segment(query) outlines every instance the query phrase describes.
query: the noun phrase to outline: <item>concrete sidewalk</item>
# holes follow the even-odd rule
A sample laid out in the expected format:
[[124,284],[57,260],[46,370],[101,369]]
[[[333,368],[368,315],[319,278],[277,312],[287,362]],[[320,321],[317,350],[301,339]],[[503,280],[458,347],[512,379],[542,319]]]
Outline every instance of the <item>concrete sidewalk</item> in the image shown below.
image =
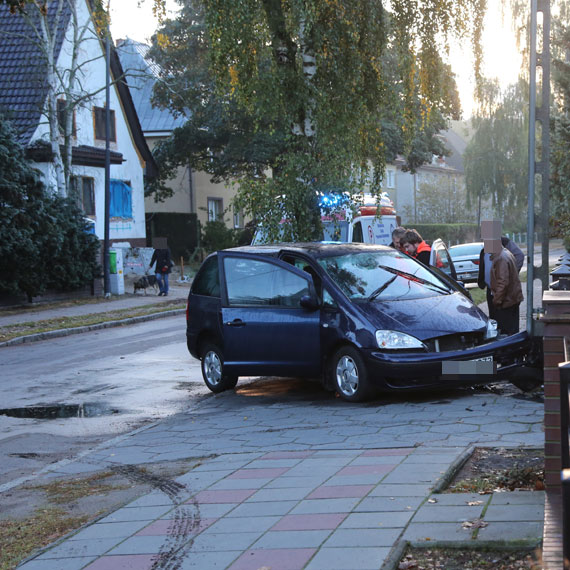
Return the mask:
[[[158,296],[153,289],[149,288],[147,294],[127,292],[120,296],[113,296],[109,299],[101,298],[90,299],[84,303],[53,303],[46,306],[7,308],[0,310],[0,328],[23,323],[33,323],[53,319],[64,319],[72,317],[84,317],[90,315],[105,315],[105,322],[97,324],[50,330],[47,328],[46,332],[25,335],[0,343],[0,347],[81,333],[116,326],[135,323],[173,315],[183,313],[186,309],[179,306],[184,306],[189,293],[190,283],[182,283],[172,282],[170,286],[168,296]],[[134,310],[148,307],[156,307],[157,312],[134,317],[126,317],[118,312],[125,310]],[[173,310],[168,310],[171,305]]]
[[240,390],[204,398],[189,411],[104,444],[75,461],[52,466],[43,474],[47,478],[184,458],[202,458],[199,466],[173,480],[163,481],[154,490],[63,539],[20,566],[26,570],[73,570],[83,568],[98,570],[169,568],[183,569],[200,568],[316,570],[395,569],[407,543],[428,546],[531,548],[541,544],[544,513],[544,491],[502,492],[489,495],[440,493],[443,487],[474,446],[543,447],[542,403],[532,398],[500,397],[487,391],[439,401],[360,406],[334,400],[327,405],[314,406],[309,402],[282,402]]

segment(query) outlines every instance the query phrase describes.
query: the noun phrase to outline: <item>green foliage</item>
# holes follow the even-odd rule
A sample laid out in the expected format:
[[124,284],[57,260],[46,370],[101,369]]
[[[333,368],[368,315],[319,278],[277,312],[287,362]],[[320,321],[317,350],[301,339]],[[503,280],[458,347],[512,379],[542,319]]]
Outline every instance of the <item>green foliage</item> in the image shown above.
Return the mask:
[[90,282],[97,272],[96,257],[99,245],[96,236],[86,233],[86,226],[82,213],[72,201],[48,194],[36,171],[29,166],[25,159],[23,149],[16,141],[13,131],[7,122],[0,118],[0,219],[0,292],[10,294],[26,294],[29,300],[49,288],[62,291],[76,289]]
[[478,225],[473,223],[439,224],[418,223],[409,225],[410,229],[416,229],[425,240],[431,241],[440,238],[446,243],[450,245],[454,245],[458,243],[468,243],[479,240],[480,231]]
[[406,219],[413,219],[420,223],[455,223],[476,221],[476,212],[471,208],[466,208],[466,195],[464,186],[456,176],[436,174],[429,182],[422,182],[417,190],[416,197],[415,211],[409,206],[405,206],[400,214],[405,215]]
[[570,66],[565,55],[570,47],[570,28],[564,28],[557,42],[556,42],[565,59],[556,59],[553,63],[553,71],[554,87],[557,95],[551,108],[551,147],[550,160],[551,166],[550,209],[558,235],[564,239],[565,247],[570,251],[570,131]]
[[187,124],[154,151],[163,177],[146,190],[160,200],[169,193],[165,182],[180,164],[212,173],[212,179],[238,182],[238,203],[242,210],[271,231],[284,218],[290,221],[296,239],[309,239],[320,231],[316,191],[379,191],[386,163],[403,154],[411,171],[444,150],[436,132],[446,127],[447,119],[459,116],[459,101],[452,72],[439,55],[451,34],[470,36],[475,44],[485,5],[483,0],[461,0],[451,3],[393,1],[391,14],[378,2],[359,0],[335,2],[324,0],[298,2],[235,0],[183,0],[177,20],[165,22],[155,37],[151,54],[162,70],[161,81],[155,92],[155,102],[190,117]]
[[202,246],[207,252],[211,252],[236,246],[237,245],[239,232],[235,230],[227,228],[223,221],[210,221],[205,224],[202,234]]
[[464,153],[465,177],[469,207],[480,204],[481,201],[490,200],[496,216],[503,221],[503,226],[515,228],[524,228],[527,212],[528,164],[528,85],[521,78],[518,83],[509,87],[505,92],[501,92],[497,83],[488,82],[483,86],[481,104],[478,115],[472,121],[475,132]]

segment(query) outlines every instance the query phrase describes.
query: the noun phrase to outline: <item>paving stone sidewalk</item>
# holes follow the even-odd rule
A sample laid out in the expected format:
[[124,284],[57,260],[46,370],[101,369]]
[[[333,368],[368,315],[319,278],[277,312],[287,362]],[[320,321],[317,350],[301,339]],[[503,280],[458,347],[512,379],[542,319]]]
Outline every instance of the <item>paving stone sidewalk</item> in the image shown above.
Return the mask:
[[334,399],[318,402],[284,402],[241,390],[203,398],[189,411],[107,443],[74,461],[52,466],[44,475],[49,477],[184,458],[203,458],[200,465],[174,480],[162,482],[156,489],[59,542],[20,566],[25,570],[80,569],[100,570],[165,568],[180,569],[201,568],[312,570],[394,569],[407,542],[426,545],[447,544],[466,547],[482,543],[503,546],[535,546],[541,542],[544,511],[544,492],[495,493],[491,495],[445,494],[440,492],[450,474],[473,446],[543,446],[542,422],[543,404],[535,398],[499,395],[491,392],[460,393],[440,400],[416,398],[405,401],[353,405]]

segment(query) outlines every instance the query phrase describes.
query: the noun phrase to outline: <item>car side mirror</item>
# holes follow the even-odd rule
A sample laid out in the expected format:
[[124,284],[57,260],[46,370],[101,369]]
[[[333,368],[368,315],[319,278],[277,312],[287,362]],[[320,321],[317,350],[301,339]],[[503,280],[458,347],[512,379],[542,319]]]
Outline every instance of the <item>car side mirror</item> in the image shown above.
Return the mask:
[[319,304],[317,299],[313,296],[309,295],[303,295],[300,299],[300,306],[305,309],[310,310],[315,310],[319,308]]

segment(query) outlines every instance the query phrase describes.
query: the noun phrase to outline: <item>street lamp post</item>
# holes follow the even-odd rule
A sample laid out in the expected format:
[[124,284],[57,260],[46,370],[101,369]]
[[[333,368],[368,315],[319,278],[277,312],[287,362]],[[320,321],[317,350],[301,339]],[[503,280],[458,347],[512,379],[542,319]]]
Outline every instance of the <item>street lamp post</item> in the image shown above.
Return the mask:
[[110,112],[110,0],[108,0],[107,7],[107,27],[105,35],[105,54],[106,76],[106,86],[105,90],[106,96],[105,111],[105,169],[104,192],[104,248],[103,257],[104,279],[104,293],[105,297],[110,297],[110,261],[109,257],[110,235],[110,225],[109,221],[110,217],[110,129],[111,125]]

